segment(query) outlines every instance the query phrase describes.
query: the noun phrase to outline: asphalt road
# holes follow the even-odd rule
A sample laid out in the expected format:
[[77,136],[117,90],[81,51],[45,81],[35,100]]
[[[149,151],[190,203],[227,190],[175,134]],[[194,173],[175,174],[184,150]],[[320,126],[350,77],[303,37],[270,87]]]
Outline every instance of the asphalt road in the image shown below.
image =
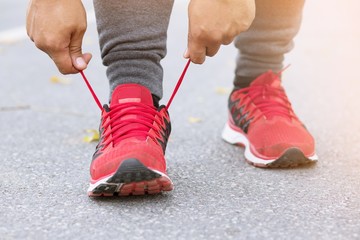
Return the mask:
[[[221,140],[220,135],[226,116],[227,91],[231,88],[236,52],[233,46],[223,47],[217,57],[209,59],[203,66],[191,65],[187,76],[170,109],[173,131],[167,150],[169,173],[175,184],[174,192],[153,196],[121,198],[91,199],[85,194],[88,185],[90,160],[96,144],[82,141],[87,129],[97,129],[99,122],[99,112],[88,91],[79,76],[69,76],[60,83],[51,83],[51,77],[61,77],[46,55],[35,49],[32,43],[20,34],[0,43],[0,239],[290,239],[360,239],[360,159],[358,153],[360,146],[360,54],[359,1],[351,0],[341,3],[335,0],[308,1],[305,11],[303,27],[296,40],[296,48],[285,60],[293,65],[284,73],[284,83],[295,110],[316,139],[319,162],[315,166],[292,169],[268,170],[255,168],[245,163],[242,149],[227,144]],[[163,61],[165,72],[165,103],[168,98],[185,63],[181,57],[186,45],[186,1],[176,1],[169,31],[168,57]],[[100,57],[95,24],[91,21],[84,43],[84,49],[95,55],[86,73],[103,103],[108,99],[108,85]],[[24,25],[25,2],[0,0],[0,34]],[[89,10],[91,4],[86,2]]]

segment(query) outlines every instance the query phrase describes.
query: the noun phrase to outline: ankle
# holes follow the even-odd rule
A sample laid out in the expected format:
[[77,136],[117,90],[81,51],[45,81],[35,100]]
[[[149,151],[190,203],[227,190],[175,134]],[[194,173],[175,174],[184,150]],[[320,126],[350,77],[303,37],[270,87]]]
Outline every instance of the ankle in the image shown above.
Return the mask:
[[235,76],[233,83],[234,86],[234,90],[236,90],[244,88],[249,87],[252,81],[256,79],[258,77],[241,76]]

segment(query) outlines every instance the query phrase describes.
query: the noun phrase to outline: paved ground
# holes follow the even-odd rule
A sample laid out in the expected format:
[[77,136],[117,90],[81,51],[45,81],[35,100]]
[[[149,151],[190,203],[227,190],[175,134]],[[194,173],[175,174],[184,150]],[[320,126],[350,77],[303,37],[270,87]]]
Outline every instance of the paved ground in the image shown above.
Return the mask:
[[[25,40],[0,42],[0,155],[2,160],[0,166],[0,239],[93,239],[103,237],[113,239],[360,239],[360,160],[358,154],[360,143],[360,75],[359,69],[360,55],[359,2],[354,0],[341,4],[335,0],[308,1],[303,28],[296,40],[297,48],[285,60],[293,65],[284,73],[284,83],[295,109],[317,140],[317,150],[320,160],[317,165],[298,169],[278,170],[266,170],[254,168],[244,162],[243,150],[224,143],[219,136],[226,117],[226,95],[219,93],[219,88],[230,88],[235,56],[233,46],[223,48],[217,58],[209,59],[203,67],[192,65],[183,85],[170,110],[174,129],[167,153],[170,174],[176,187],[172,193],[154,196],[101,199],[96,200],[87,198],[88,170],[95,143],[90,144],[82,141],[86,129],[98,128],[99,112],[79,76],[71,76],[68,84],[54,84],[50,82],[50,77],[59,75],[47,56],[36,50],[30,41]],[[186,3],[177,0],[170,28],[168,57],[164,62],[166,100],[186,62],[180,57],[186,46]],[[85,39],[85,49],[94,53],[94,59],[86,72],[103,102],[107,100],[107,86],[105,72],[99,57],[95,25],[91,23]],[[12,1],[0,0],[0,32],[22,26],[26,7],[23,1]],[[198,123],[189,123],[189,116],[203,120]]]

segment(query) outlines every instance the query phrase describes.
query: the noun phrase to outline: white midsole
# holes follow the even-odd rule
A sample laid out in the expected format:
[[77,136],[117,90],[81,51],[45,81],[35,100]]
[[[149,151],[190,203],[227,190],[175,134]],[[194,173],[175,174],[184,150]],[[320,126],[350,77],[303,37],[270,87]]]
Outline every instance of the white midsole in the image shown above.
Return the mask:
[[110,175],[112,176],[109,176],[98,181],[93,184],[90,183],[88,190],[88,192],[92,192],[94,189],[100,185],[105,183],[108,184],[107,181],[109,179],[114,175]]
[[[277,160],[276,158],[272,159],[268,159],[266,160],[259,158],[253,154],[252,153],[250,149],[250,144],[246,136],[243,134],[234,130],[230,127],[228,123],[226,123],[224,128],[222,132],[222,138],[227,142],[231,144],[241,144],[245,146],[245,150],[244,154],[246,159],[254,163],[261,164],[265,164],[265,165],[273,162]],[[312,161],[316,161],[318,158],[316,154],[306,158],[310,159]]]

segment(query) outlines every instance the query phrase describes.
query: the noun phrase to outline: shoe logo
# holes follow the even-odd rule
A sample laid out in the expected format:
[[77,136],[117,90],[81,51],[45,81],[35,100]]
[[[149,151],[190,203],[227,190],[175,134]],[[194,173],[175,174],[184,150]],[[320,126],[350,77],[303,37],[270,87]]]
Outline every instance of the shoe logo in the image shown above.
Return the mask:
[[246,134],[248,132],[248,128],[253,118],[254,117],[248,118],[249,114],[249,112],[244,112],[244,106],[242,106],[238,107],[240,100],[240,99],[233,101],[230,98],[229,103],[229,105],[228,106],[233,120],[236,126],[243,130]]
[[140,98],[126,98],[122,99],[119,99],[118,102],[119,104],[123,103],[136,102],[138,103],[142,101],[141,100]]

